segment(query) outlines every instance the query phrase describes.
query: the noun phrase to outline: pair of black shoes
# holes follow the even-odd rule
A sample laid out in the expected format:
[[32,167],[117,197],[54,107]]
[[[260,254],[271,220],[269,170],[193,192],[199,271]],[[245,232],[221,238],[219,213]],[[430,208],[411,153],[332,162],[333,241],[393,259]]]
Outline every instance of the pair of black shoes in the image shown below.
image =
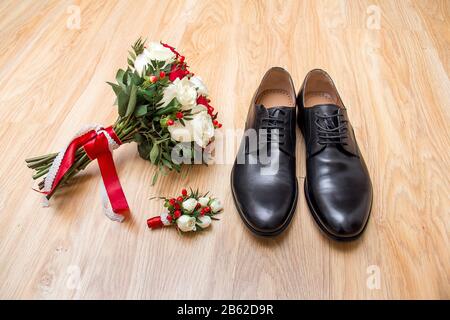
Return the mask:
[[296,121],[302,131],[306,149],[306,176],[304,186],[305,196],[312,215],[322,230],[329,236],[337,240],[353,240],[361,235],[368,221],[372,202],[372,187],[367,168],[357,145],[354,133],[348,118],[346,109],[330,77],[325,71],[316,69],[309,72],[297,97],[292,80],[288,72],[281,68],[272,68],[265,75],[252,100],[245,127],[245,133],[231,175],[232,192],[238,210],[245,224],[257,235],[268,236],[279,235],[289,224],[295,211],[298,197],[298,186],[296,174]]

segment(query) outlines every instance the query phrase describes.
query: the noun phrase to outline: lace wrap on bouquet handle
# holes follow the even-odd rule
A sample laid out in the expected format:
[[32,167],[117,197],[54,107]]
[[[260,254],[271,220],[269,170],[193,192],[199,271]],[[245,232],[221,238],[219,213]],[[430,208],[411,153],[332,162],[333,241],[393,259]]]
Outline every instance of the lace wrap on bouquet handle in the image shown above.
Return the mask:
[[[57,174],[64,156],[67,150],[73,141],[81,137],[87,133],[93,130],[97,132],[103,128],[98,124],[90,124],[92,125],[87,125],[80,129],[71,140],[71,142],[66,145],[58,154],[54,160],[44,181],[44,187],[42,191],[47,194],[51,191]],[[47,199],[46,197],[43,198]],[[48,206],[48,201],[47,204]]]
[[[112,155],[112,151],[116,149],[120,146],[121,142],[115,133],[112,127],[104,128],[99,125],[96,124],[85,127],[78,132],[67,146],[59,152],[51,166],[44,183],[43,193],[48,194],[52,192],[64,175],[73,164],[76,151],[82,146],[90,160],[97,160],[102,176],[102,181],[100,185],[103,210],[106,216],[112,220],[121,222],[125,219],[123,213],[129,211],[129,207],[122,189],[116,172]],[[46,197],[43,205],[48,206],[48,201]]]

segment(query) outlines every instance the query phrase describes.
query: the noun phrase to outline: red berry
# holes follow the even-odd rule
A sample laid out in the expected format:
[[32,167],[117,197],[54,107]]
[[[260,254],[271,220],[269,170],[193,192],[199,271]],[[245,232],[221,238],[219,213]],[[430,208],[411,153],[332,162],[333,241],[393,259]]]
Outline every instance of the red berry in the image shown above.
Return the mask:
[[198,203],[197,202],[196,209],[198,209],[202,206],[200,205],[202,204]]
[[185,57],[184,56],[180,56],[179,60],[182,64],[185,60]]
[[167,124],[168,126],[172,126],[174,123],[175,122],[171,119],[169,119],[168,121],[167,119]]
[[178,210],[179,208],[180,210],[180,204],[179,203],[175,203],[174,206],[174,208]]
[[174,212],[174,216],[177,220],[181,215],[181,211],[179,210],[175,210]]
[[211,207],[205,207],[204,209],[206,213],[209,213],[211,209],[209,208]]
[[200,210],[200,215],[202,215],[202,216],[206,213],[205,208],[202,208],[201,212]]
[[159,76],[160,76],[161,79],[165,78],[166,75],[164,71],[161,71]]
[[182,119],[184,115],[183,114],[182,112],[177,112],[176,115],[177,120],[178,119]]
[[152,83],[153,83],[157,82],[158,78],[155,76],[153,75],[149,77],[149,81]]
[[222,126],[222,124],[220,122],[218,125],[218,128],[221,128]]
[[182,202],[183,200],[183,199],[180,195],[177,199],[178,202]]
[[213,120],[213,125],[216,126],[220,123],[216,120]]
[[176,200],[173,198],[172,197],[169,201],[169,204],[173,206],[175,204]]
[[168,214],[167,219],[169,222],[172,222],[172,217],[173,216],[169,215]]
[[187,196],[187,190],[186,189],[182,189],[182,191],[181,191],[183,196]]

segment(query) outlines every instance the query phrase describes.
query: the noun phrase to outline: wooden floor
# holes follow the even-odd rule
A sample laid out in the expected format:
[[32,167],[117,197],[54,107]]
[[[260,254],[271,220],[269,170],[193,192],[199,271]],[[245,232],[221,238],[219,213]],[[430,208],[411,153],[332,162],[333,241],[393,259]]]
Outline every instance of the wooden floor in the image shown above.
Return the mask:
[[[450,298],[450,178],[449,132],[450,108],[450,1],[199,1],[17,1],[2,0],[0,4],[0,204],[0,297],[44,299],[138,298],[193,299],[228,298],[333,299]],[[224,124],[223,130],[243,128],[249,101],[264,72],[271,66],[283,66],[290,71],[298,89],[308,70],[317,67],[325,68],[334,79],[346,105],[374,184],[374,201],[371,219],[364,235],[358,242],[336,243],[322,235],[311,216],[301,192],[296,214],[288,231],[276,239],[257,239],[244,226],[233,205],[229,181],[231,164],[195,167],[185,179],[178,175],[170,175],[151,187],[152,167],[138,157],[135,145],[122,146],[115,154],[118,171],[133,213],[133,219],[123,224],[112,222],[103,216],[99,199],[100,176],[96,164],[89,167],[76,183],[54,198],[50,208],[40,208],[40,195],[32,191],[31,171],[23,163],[26,157],[59,150],[83,124],[96,123],[111,124],[115,119],[114,94],[104,82],[113,80],[117,68],[125,66],[128,46],[141,35],[153,40],[164,40],[184,52],[193,71],[205,80]],[[183,185],[208,190],[225,201],[224,217],[208,231],[196,236],[180,236],[172,229],[149,231],[145,223],[147,218],[161,212],[161,203],[148,200],[153,195],[177,193]],[[297,163],[299,183],[303,184],[305,169],[304,146],[298,130]],[[77,29],[77,9],[82,14]]]

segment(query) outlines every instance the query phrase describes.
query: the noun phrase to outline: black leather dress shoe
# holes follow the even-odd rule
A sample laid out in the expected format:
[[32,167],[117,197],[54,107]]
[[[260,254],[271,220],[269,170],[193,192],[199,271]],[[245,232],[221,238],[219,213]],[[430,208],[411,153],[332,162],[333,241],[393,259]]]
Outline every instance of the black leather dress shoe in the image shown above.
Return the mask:
[[368,171],[357,144],[354,133],[348,118],[346,109],[330,77],[325,71],[316,69],[309,72],[305,79],[297,100],[298,108],[298,122],[304,136],[306,148],[306,167],[305,194],[311,213],[322,230],[331,237],[338,240],[352,240],[361,235],[368,221],[372,202],[372,187]]
[[246,225],[257,235],[266,236],[277,235],[287,227],[295,211],[298,194],[295,154],[296,140],[296,105],[295,90],[289,73],[281,68],[272,68],[265,75],[252,100],[246,122],[244,135],[231,175],[232,192],[238,211]]

